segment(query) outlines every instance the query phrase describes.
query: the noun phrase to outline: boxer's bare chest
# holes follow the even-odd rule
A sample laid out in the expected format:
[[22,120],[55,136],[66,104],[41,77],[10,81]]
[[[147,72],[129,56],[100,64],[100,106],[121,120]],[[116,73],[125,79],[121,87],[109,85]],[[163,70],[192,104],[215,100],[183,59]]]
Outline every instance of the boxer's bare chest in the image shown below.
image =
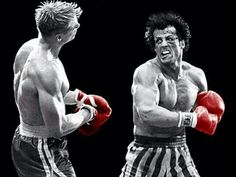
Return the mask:
[[159,104],[164,107],[170,110],[181,111],[187,111],[191,109],[194,104],[198,89],[189,76],[186,75],[176,80],[169,78],[171,77],[163,76],[162,82],[158,85],[160,96],[159,94],[160,98]]

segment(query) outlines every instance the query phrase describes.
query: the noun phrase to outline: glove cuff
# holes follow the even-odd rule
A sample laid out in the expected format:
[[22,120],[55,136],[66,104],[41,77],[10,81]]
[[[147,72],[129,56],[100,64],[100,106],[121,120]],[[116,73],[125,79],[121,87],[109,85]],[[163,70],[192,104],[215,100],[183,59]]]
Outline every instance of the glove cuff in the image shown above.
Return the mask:
[[79,89],[75,89],[74,91],[75,95],[75,99],[74,97],[75,102],[78,102],[78,98],[80,91]]
[[[83,106],[84,102],[85,98],[86,100],[87,95],[82,92],[81,90],[77,89],[74,90],[75,94],[75,99],[74,97],[77,107],[81,108]],[[80,93],[83,97],[81,98],[79,98]]]
[[197,123],[197,115],[196,113],[180,112],[179,113],[179,118],[178,127],[182,127],[182,126],[186,127],[190,127],[195,128]]
[[96,114],[96,109],[89,105],[85,104],[84,104],[79,108],[81,109],[85,109],[89,111],[90,115],[89,120],[88,119],[87,124],[89,124],[89,122],[93,120],[95,118]]

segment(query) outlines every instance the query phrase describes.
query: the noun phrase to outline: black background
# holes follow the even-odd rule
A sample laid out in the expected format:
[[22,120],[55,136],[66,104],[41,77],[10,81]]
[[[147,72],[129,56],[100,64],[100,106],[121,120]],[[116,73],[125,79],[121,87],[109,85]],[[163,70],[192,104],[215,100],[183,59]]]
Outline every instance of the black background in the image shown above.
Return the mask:
[[[224,99],[226,107],[225,114],[218,126],[216,134],[211,137],[191,129],[187,130],[188,135],[187,139],[189,147],[198,170],[202,177],[215,177],[231,175],[234,170],[230,161],[236,153],[232,144],[234,131],[233,121],[235,113],[234,92],[235,71],[233,61],[235,57],[233,47],[235,43],[235,33],[232,5],[225,1],[212,3],[205,1],[188,2],[176,1],[141,0],[137,2],[133,0],[81,0],[76,2],[82,7],[83,11],[80,21],[81,26],[74,40],[63,47],[59,56],[64,64],[72,89],[78,88],[88,93],[97,94],[106,98],[113,110],[111,118],[95,136],[85,137],[76,132],[68,136],[70,157],[78,177],[90,177],[94,176],[109,177],[118,177],[121,169],[125,162],[125,155],[127,146],[133,139],[132,131],[133,127],[132,120],[132,99],[130,91],[134,69],[141,63],[154,56],[144,44],[144,31],[145,23],[149,15],[154,12],[171,9],[181,14],[189,24],[192,32],[191,46],[186,60],[204,70],[208,80],[209,89],[217,91]],[[4,106],[2,112],[1,136],[3,139],[1,143],[3,170],[6,176],[16,177],[15,171],[10,154],[11,139],[15,129],[19,122],[18,114],[13,97],[13,75],[12,66],[17,49],[26,41],[37,36],[34,19],[34,10],[40,1],[26,0],[12,2],[6,2],[1,8],[7,10],[1,16],[1,27],[2,31],[1,50],[2,55],[1,76],[2,102]]]

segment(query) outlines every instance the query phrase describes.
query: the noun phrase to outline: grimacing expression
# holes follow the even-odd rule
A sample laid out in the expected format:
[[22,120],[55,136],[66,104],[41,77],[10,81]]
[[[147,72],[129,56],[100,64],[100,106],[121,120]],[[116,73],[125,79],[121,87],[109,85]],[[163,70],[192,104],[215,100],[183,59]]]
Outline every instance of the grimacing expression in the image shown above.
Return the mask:
[[181,43],[176,33],[176,29],[172,26],[170,26],[162,30],[156,29],[153,33],[155,44],[155,53],[156,51],[158,58],[162,61],[160,62],[166,63],[173,62],[177,61],[181,54],[182,54],[184,46],[183,44],[183,40]]

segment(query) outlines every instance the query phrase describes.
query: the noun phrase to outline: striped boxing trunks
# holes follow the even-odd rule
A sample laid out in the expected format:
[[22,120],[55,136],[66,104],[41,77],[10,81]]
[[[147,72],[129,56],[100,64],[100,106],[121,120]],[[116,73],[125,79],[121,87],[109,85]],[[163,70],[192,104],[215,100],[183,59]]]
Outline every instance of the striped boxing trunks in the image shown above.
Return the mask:
[[11,151],[12,159],[19,177],[76,177],[75,173],[71,163],[68,158],[69,158],[67,147],[67,138],[63,137],[59,139],[27,136],[23,134],[19,131],[19,127],[18,126],[13,137]]
[[122,171],[119,177],[200,177],[190,154],[188,147],[186,143],[186,137],[185,135],[177,137],[169,138],[155,138],[135,135],[134,141],[129,144],[128,149],[126,156],[126,162],[122,169]]

